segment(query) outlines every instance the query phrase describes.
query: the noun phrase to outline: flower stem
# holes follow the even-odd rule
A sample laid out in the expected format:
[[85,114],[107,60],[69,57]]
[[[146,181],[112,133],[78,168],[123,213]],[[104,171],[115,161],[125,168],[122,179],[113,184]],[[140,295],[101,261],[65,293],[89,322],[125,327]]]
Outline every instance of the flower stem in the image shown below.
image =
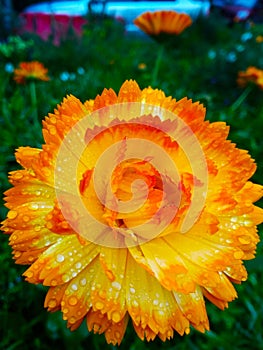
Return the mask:
[[253,85],[251,84],[247,86],[242,93],[236,100],[232,105],[231,108],[232,111],[235,111],[243,102],[252,90],[253,89]]
[[33,123],[36,128],[39,128],[38,117],[38,110],[37,101],[36,90],[35,81],[31,80],[33,81],[30,81],[29,86],[31,100],[33,112]]
[[158,74],[159,70],[163,55],[164,49],[164,45],[160,45],[159,48],[157,56],[155,63],[154,70],[153,70],[151,86],[155,86],[157,82]]

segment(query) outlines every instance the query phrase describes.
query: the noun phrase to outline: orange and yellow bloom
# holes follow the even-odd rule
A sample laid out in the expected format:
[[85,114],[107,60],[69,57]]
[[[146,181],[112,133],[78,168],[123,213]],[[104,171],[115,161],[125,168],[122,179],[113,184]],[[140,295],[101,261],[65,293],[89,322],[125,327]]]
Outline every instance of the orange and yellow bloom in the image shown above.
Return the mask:
[[250,66],[244,71],[239,72],[238,75],[237,82],[240,87],[244,87],[250,83],[252,83],[256,85],[261,89],[263,89],[263,70],[257,68],[252,66]]
[[182,32],[188,27],[192,24],[192,19],[188,14],[182,13],[177,13],[176,11],[166,10],[159,11],[151,12],[146,12],[139,16],[134,20],[134,24],[137,26],[148,35],[157,36],[162,33],[170,34],[174,35],[178,35]]
[[18,84],[22,84],[26,83],[27,80],[37,80],[48,81],[49,79],[48,74],[47,76],[48,70],[48,69],[44,67],[45,66],[41,63],[37,61],[33,61],[31,62],[22,62],[18,65],[20,66],[14,70],[14,79]]
[[177,101],[162,91],[149,87],[141,90],[136,81],[125,81],[117,94],[111,89],[106,89],[94,99],[81,103],[75,96],[68,96],[43,122],[44,145],[41,149],[22,147],[17,150],[16,159],[23,169],[10,172],[11,188],[5,194],[6,205],[9,209],[6,220],[2,223],[3,231],[9,235],[16,263],[31,266],[23,273],[28,282],[49,286],[44,305],[50,311],[61,310],[69,328],[75,330],[84,320],[89,330],[105,335],[107,343],[120,344],[130,318],[136,332],[141,339],[154,340],[157,336],[164,341],[173,337],[174,331],[182,335],[189,333],[191,326],[202,332],[209,329],[205,298],[223,310],[237,295],[232,283],[240,283],[248,277],[242,260],[253,259],[259,238],[256,225],[263,221],[263,210],[253,204],[262,196],[263,188],[249,180],[256,170],[256,165],[247,152],[239,149],[227,139],[229,130],[225,123],[204,121],[205,107],[186,98]]

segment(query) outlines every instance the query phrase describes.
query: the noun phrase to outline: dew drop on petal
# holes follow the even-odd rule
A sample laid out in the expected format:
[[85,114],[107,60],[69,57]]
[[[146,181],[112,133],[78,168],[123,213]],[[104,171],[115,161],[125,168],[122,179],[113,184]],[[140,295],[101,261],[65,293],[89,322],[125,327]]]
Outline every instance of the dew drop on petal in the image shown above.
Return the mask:
[[80,284],[83,286],[84,286],[88,283],[87,282],[86,278],[84,278],[80,280]]
[[14,210],[10,210],[7,215],[8,218],[11,219],[15,219],[17,217],[18,213],[18,212]]
[[74,316],[70,317],[69,322],[69,323],[74,324],[76,321],[76,319]]
[[35,275],[34,274],[32,271],[28,271],[26,275],[28,279],[29,278],[31,278]]
[[79,269],[83,266],[82,265],[81,262],[77,262],[75,265],[76,268]]
[[135,300],[132,301],[132,306],[137,307],[139,306],[139,303]]
[[63,262],[65,258],[64,257],[62,254],[58,254],[56,258],[56,261],[59,262]]
[[68,303],[70,304],[68,305],[75,306],[78,302],[78,301],[77,297],[73,296],[71,298],[70,296]]
[[130,293],[135,294],[136,291],[135,290],[132,286],[130,289]]
[[187,336],[190,332],[190,328],[188,327],[186,328],[185,329],[185,334],[187,334]]
[[48,303],[48,307],[51,308],[55,308],[57,306],[57,302],[56,299],[50,299]]
[[241,244],[250,244],[251,242],[250,238],[246,236],[242,236],[238,238],[238,239]]
[[78,288],[77,284],[72,284],[71,289],[75,291],[79,290],[78,289]]
[[120,321],[121,320],[121,316],[119,312],[118,311],[114,311],[111,316],[112,320],[116,323]]
[[52,279],[50,283],[52,287],[53,286],[56,286],[57,284],[57,280],[56,279]]
[[99,310],[102,310],[104,308],[104,304],[100,301],[97,301],[95,304],[95,308]]
[[66,274],[65,273],[62,277],[63,282],[65,283],[69,281],[70,279],[68,275]]
[[94,323],[93,325],[93,329],[94,333],[97,333],[100,329],[100,324]]
[[30,208],[28,209],[34,210],[38,210],[39,208],[38,204],[36,203],[30,203],[28,207]]
[[116,289],[116,290],[120,290],[121,288],[121,284],[118,282],[114,281],[113,283],[112,281],[112,287]]

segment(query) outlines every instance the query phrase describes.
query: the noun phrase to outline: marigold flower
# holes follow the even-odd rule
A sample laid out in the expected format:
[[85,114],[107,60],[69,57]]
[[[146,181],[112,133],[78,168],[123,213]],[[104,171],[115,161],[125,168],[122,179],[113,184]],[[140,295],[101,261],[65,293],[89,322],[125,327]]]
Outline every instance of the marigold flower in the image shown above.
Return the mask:
[[244,71],[239,72],[238,75],[237,82],[240,87],[243,87],[250,83],[252,83],[256,85],[261,89],[263,89],[263,70],[257,68],[252,66],[250,66]]
[[160,11],[150,12],[146,12],[140,15],[134,20],[134,24],[147,34],[149,35],[156,36],[162,33],[178,35],[186,28],[192,24],[192,19],[188,14],[182,13],[177,13],[176,11],[168,10],[162,10]]
[[61,310],[69,328],[74,331],[85,319],[89,331],[105,335],[107,343],[120,344],[130,318],[136,332],[141,339],[153,340],[157,336],[164,341],[173,337],[174,331],[182,335],[190,333],[190,325],[202,332],[210,328],[205,305],[205,297],[221,309],[238,296],[232,283],[240,283],[248,277],[242,260],[253,259],[259,238],[256,225],[263,221],[263,210],[253,204],[262,196],[263,187],[248,180],[256,171],[256,165],[247,152],[239,149],[227,139],[229,129],[224,122],[205,122],[205,107],[186,98],[177,101],[165,95],[163,91],[149,87],[141,90],[135,81],[125,81],[117,95],[112,89],[106,89],[94,99],[81,103],[75,96],[68,96],[43,122],[44,145],[41,149],[22,147],[17,150],[16,159],[23,169],[10,172],[11,188],[5,194],[6,205],[9,209],[6,220],[2,223],[4,232],[9,235],[16,263],[31,265],[23,274],[28,282],[49,286],[44,305],[50,311]]
[[30,62],[21,62],[18,69],[17,67],[14,71],[14,79],[18,84],[22,84],[26,83],[27,80],[37,80],[48,81],[49,77],[47,76],[48,70],[49,69],[45,68],[43,64],[37,61],[34,61]]

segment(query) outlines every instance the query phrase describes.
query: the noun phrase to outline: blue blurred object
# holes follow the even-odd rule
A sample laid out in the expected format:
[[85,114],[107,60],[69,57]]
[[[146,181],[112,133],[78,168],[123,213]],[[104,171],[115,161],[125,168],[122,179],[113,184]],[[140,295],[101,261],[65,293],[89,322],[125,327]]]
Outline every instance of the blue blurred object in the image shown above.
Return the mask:
[[212,0],[211,2],[213,6],[220,8],[222,10],[223,14],[232,19],[235,21],[244,21],[248,19],[253,13],[253,11],[258,2],[257,0]]
[[114,0],[110,1],[100,0],[89,0],[67,1],[61,1],[57,0],[55,1],[50,1],[36,4],[26,7],[23,11],[23,13],[38,13],[56,15],[81,16],[85,16],[90,12],[96,15],[102,14],[110,16],[122,21],[125,25],[125,29],[129,32],[138,31],[138,28],[133,24],[133,20],[138,16],[146,11],[167,10],[174,10],[178,12],[183,12],[189,14],[193,20],[202,15],[205,16],[209,14],[210,8],[210,0],[181,0],[159,1],[142,1],[138,0],[136,1]]

